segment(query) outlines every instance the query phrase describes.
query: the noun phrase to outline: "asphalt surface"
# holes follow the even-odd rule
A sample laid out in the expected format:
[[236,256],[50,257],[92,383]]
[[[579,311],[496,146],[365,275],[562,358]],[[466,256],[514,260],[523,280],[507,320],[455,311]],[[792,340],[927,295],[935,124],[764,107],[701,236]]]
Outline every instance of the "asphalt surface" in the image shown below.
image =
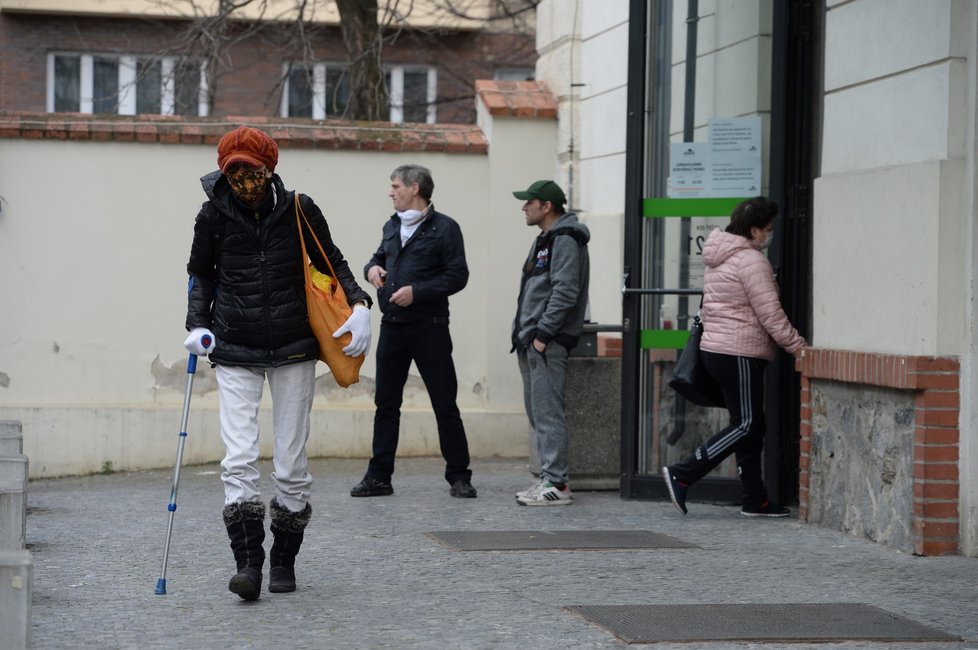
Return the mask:
[[[245,602],[226,590],[234,565],[221,518],[223,496],[217,464],[182,469],[166,576],[166,595],[154,593],[161,570],[173,469],[31,481],[28,498],[28,547],[34,559],[32,631],[34,648],[623,648],[625,643],[567,610],[563,606],[744,603],[865,603],[964,639],[954,643],[657,643],[655,649],[801,648],[978,648],[978,559],[962,557],[917,558],[853,536],[788,519],[745,519],[737,507],[691,503],[689,516],[681,516],[670,503],[622,500],[616,492],[576,492],[573,506],[536,508],[517,506],[513,494],[531,483],[524,461],[479,459],[472,465],[478,499],[451,499],[439,459],[399,459],[391,497],[351,498],[348,491],[362,476],[366,461],[320,459],[312,462],[314,511],[297,564],[298,591],[288,594],[263,593],[259,601]],[[697,548],[594,551],[455,551],[425,534],[434,531],[503,531],[646,530],[694,544]]]

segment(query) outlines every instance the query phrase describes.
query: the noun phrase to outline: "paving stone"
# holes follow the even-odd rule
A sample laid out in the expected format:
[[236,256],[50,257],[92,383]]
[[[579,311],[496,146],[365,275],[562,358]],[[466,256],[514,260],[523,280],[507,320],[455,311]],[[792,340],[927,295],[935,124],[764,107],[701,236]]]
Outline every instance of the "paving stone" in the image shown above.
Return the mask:
[[[224,498],[217,464],[183,468],[167,569],[167,595],[154,594],[161,568],[172,470],[31,481],[29,489],[28,546],[34,557],[33,648],[360,648],[435,649],[623,648],[612,635],[567,610],[565,606],[738,603],[864,603],[965,639],[960,644],[791,643],[790,650],[978,648],[978,559],[961,557],[915,558],[863,539],[789,519],[763,520],[741,518],[738,508],[691,503],[689,516],[680,515],[670,503],[622,500],[617,492],[576,492],[573,506],[556,508],[519,508],[513,494],[531,483],[526,462],[478,459],[472,466],[478,499],[451,499],[440,459],[398,459],[391,497],[351,498],[348,490],[363,476],[366,460],[312,460],[314,513],[296,564],[298,591],[286,595],[263,592],[260,600],[248,604],[226,590],[234,563],[220,516]],[[454,551],[425,534],[429,531],[589,530],[649,530],[690,543],[693,548],[566,551]],[[744,643],[656,643],[655,650],[744,650]],[[270,498],[269,463],[263,464],[263,489]]]
[[0,645],[7,650],[19,650],[31,647],[32,575],[33,563],[31,553],[25,550],[0,550],[0,630],[2,634]]

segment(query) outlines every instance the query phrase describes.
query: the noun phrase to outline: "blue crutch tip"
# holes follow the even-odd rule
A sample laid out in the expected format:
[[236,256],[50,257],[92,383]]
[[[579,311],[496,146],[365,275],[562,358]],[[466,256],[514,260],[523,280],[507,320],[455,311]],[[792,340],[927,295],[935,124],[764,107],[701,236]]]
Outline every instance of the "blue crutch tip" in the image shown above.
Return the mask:
[[166,580],[163,578],[159,578],[156,584],[155,591],[155,595],[166,595]]

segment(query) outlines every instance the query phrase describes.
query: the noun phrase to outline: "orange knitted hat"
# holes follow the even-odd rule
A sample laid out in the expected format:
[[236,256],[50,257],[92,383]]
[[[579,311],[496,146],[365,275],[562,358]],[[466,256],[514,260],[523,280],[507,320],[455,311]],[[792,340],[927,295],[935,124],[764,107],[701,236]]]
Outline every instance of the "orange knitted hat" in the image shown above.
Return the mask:
[[242,162],[254,167],[259,167],[263,165],[270,171],[274,171],[278,158],[278,147],[274,140],[260,130],[246,126],[241,126],[224,135],[218,143],[218,165],[222,172],[226,172],[232,163]]

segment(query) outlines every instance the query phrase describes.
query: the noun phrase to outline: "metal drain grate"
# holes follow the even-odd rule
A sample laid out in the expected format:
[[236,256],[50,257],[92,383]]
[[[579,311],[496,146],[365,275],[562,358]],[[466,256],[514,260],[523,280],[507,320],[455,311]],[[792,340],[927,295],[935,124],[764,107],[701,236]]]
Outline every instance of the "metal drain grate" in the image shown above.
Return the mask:
[[564,607],[628,643],[715,641],[730,641],[837,642],[858,640],[867,641],[961,641],[959,638],[869,605],[856,603],[833,603],[829,604],[732,604],[576,606]]
[[643,530],[566,530],[562,531],[436,531],[425,533],[454,550],[463,551],[568,550],[670,549],[699,548],[695,545],[665,535]]

